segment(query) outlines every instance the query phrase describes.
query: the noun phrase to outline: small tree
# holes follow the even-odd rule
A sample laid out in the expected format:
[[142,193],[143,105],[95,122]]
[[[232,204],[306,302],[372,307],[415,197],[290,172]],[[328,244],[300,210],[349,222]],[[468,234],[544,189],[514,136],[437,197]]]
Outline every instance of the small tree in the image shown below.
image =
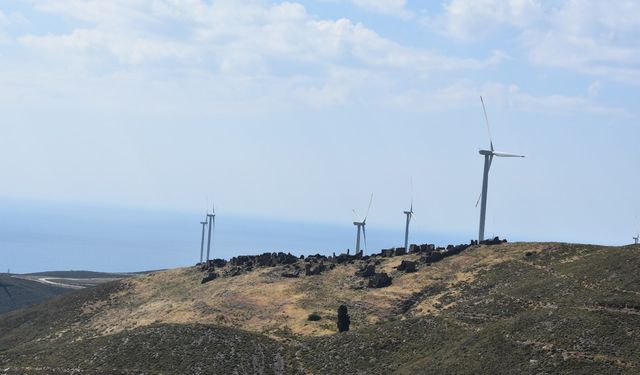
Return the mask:
[[338,308],[337,323],[337,324],[339,332],[344,332],[349,330],[350,320],[350,318],[348,314],[347,307],[346,305],[342,305]]

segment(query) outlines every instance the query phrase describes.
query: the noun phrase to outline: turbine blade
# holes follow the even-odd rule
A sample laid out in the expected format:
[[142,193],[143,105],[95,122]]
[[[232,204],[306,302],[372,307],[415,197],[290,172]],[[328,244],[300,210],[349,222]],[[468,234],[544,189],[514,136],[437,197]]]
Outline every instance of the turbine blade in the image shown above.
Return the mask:
[[410,181],[410,192],[411,206],[410,204],[411,210],[409,211],[413,212],[413,179],[411,176]]
[[373,192],[371,195],[369,204],[367,209],[366,214],[364,218],[363,222],[366,222],[366,220],[368,216],[372,203],[373,196]]
[[355,217],[355,219],[358,223],[360,221],[360,217],[359,216],[355,209],[352,209],[352,211]]
[[362,225],[363,236],[364,242],[364,249],[367,250],[367,246],[366,231],[365,229],[366,225]]
[[504,157],[519,157],[523,158],[526,156],[522,155],[509,153],[501,152],[493,152],[493,156]]
[[480,99],[482,104],[485,120],[488,133],[490,141],[490,146],[492,152],[494,150],[494,146],[493,146],[491,133],[487,115],[485,105],[482,96],[480,96]]
[[476,209],[482,197],[482,191],[479,196],[475,205]]

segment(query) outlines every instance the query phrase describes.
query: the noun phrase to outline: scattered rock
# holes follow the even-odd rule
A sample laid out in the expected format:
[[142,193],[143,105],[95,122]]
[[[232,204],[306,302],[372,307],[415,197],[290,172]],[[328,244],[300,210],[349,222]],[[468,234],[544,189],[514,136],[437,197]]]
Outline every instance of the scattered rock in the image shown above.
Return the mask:
[[406,254],[406,249],[403,247],[397,247],[399,248],[395,248],[395,256],[401,256]]
[[375,264],[369,263],[360,270],[355,273],[356,276],[366,277],[370,277],[374,275],[375,273]]
[[287,270],[283,272],[282,272],[281,276],[287,278],[298,278],[300,274],[300,271],[298,270]]
[[395,254],[395,249],[391,248],[393,249],[383,249],[381,252],[381,256],[384,257],[393,257]]
[[417,271],[416,264],[414,261],[403,260],[400,265],[395,268],[400,271],[404,271],[407,273],[412,273]]
[[319,264],[314,266],[310,264],[306,264],[305,267],[305,274],[306,276],[319,275],[327,269],[327,267],[322,263]]
[[487,245],[498,245],[504,243],[508,242],[507,241],[506,239],[500,240],[501,239],[497,236],[493,238],[493,239],[481,241],[480,244]]
[[392,278],[385,273],[375,273],[369,280],[368,287],[371,288],[383,288],[391,285],[392,283]]
[[206,283],[215,279],[219,276],[217,273],[213,272],[211,272],[201,280],[201,284],[202,284]]

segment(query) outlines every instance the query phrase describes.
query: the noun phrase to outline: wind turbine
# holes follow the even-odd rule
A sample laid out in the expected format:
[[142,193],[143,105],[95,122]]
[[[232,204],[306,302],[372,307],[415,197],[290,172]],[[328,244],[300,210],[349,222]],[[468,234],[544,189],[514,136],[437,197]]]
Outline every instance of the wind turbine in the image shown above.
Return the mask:
[[406,216],[406,223],[405,230],[404,245],[405,251],[409,252],[408,251],[408,241],[409,229],[410,221],[414,218],[413,203],[413,185],[411,180],[411,199],[410,210],[408,211],[403,211]]
[[499,157],[525,157],[520,155],[495,151],[493,146],[490,128],[483,99],[481,95],[480,98],[482,104],[485,120],[490,142],[490,150],[479,150],[479,153],[484,156],[484,168],[482,190],[481,194],[476,203],[476,207],[481,200],[479,232],[478,241],[480,242],[484,240],[487,195],[489,171],[494,156]]
[[208,235],[207,252],[206,256],[207,264],[210,258],[210,252],[212,233],[212,227],[215,227],[215,205],[213,205],[213,209],[212,214],[207,213],[207,217],[209,221],[208,228]]
[[366,222],[372,202],[373,196],[372,192],[368,208],[367,209],[366,214],[363,220],[360,220],[358,215],[354,208],[353,212],[356,217],[356,220],[360,221],[354,221],[353,223],[357,228],[356,244],[355,253],[357,256],[360,252],[360,245],[361,231],[364,239],[365,250],[366,248],[366,232],[365,228]]
[[633,236],[634,242],[635,245],[639,244],[640,238],[640,233],[636,233],[638,234],[634,237]]
[[205,228],[207,224],[206,218],[205,216],[205,221],[199,223],[202,225],[201,250],[200,255],[200,263],[204,262],[203,261],[204,240],[205,236]]

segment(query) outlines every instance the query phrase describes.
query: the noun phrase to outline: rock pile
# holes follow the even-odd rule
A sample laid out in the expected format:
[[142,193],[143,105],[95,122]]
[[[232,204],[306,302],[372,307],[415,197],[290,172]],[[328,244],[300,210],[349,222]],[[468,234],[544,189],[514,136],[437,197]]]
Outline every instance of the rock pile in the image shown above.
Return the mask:
[[412,273],[417,271],[416,264],[414,261],[402,260],[401,264],[395,268],[399,271],[403,271],[407,273]]
[[232,266],[239,267],[250,270],[254,267],[272,267],[278,265],[286,265],[295,263],[299,260],[297,257],[289,253],[277,252],[275,253],[264,253],[259,255],[241,256],[233,257],[229,262]]
[[385,273],[376,273],[371,277],[369,279],[368,287],[371,288],[383,288],[391,285],[392,283],[392,277],[389,276]]
[[209,272],[201,281],[201,284],[204,284],[215,279],[219,276],[217,273],[213,272]]
[[370,277],[374,275],[375,273],[375,264],[373,263],[369,263],[366,265],[361,269],[355,273],[356,276],[365,277]]
[[492,239],[485,240],[480,242],[480,244],[485,245],[498,245],[504,243],[508,242],[507,241],[506,239],[500,240],[501,239],[497,236]]

